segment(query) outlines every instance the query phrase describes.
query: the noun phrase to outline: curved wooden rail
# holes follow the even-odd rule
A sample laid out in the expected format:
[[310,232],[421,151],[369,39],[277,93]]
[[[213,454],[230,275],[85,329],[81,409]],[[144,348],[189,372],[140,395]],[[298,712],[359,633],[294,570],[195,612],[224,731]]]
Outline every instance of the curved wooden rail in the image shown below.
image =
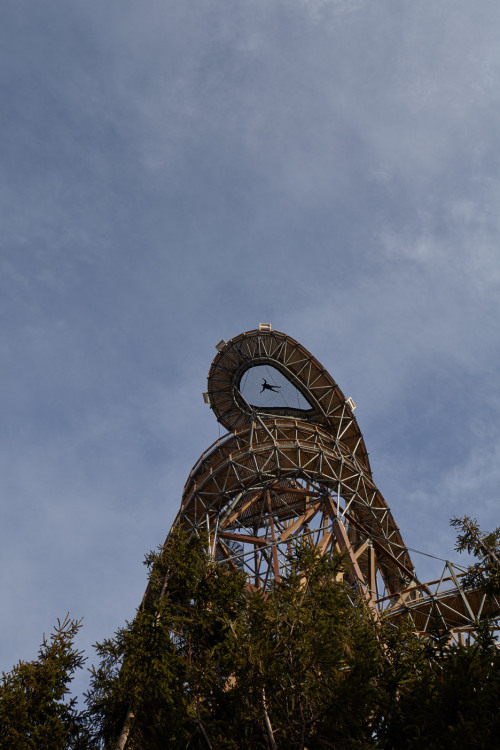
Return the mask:
[[[257,413],[262,419],[274,415],[287,416],[318,425],[329,431],[335,439],[340,440],[363,466],[365,471],[371,472],[366,447],[350,403],[331,376],[312,354],[290,336],[276,331],[253,330],[242,334],[232,339],[225,345],[214,359],[208,375],[208,394],[211,406],[218,420],[227,430],[234,431],[250,423]],[[308,411],[288,408],[270,408],[250,406],[241,395],[240,384],[243,376],[250,368],[267,364],[280,371],[303,395],[313,408]]]
[[[416,579],[413,563],[389,507],[373,479],[365,443],[354,414],[352,401],[346,398],[330,374],[303,346],[287,335],[266,328],[244,333],[221,345],[209,371],[207,397],[218,421],[231,432],[202,454],[188,476],[176,522],[195,532],[201,528],[208,530],[210,551],[214,558],[246,571],[251,586],[266,588],[287,570],[293,545],[311,544],[322,553],[332,549],[346,554],[351,564],[346,576],[355,591],[365,599],[375,615],[395,619],[410,617],[418,630],[425,631],[433,618],[438,617],[443,625],[458,631],[473,628],[478,618],[498,610],[498,603],[487,603],[482,592],[464,591],[450,563],[450,577],[441,577],[437,591]],[[241,380],[251,368],[266,365],[277,369],[301,394],[311,408],[267,407],[250,404],[242,394]],[[444,581],[451,581],[446,590],[439,588]]]
[[[388,592],[395,592],[414,578],[413,564],[388,506],[369,474],[343,443],[318,426],[282,417],[242,428],[219,443],[196,464],[185,486],[180,513],[184,524],[194,528],[205,525],[223,532],[229,518],[234,526],[239,508],[244,510],[250,496],[263,489],[270,492],[271,505],[261,519],[252,520],[252,540],[256,539],[258,533],[266,533],[270,513],[277,528],[284,520],[288,522],[276,536],[276,544],[280,544],[283,533],[289,539],[289,525],[295,522],[294,536],[300,536],[315,514],[310,513],[313,504],[318,514],[328,517],[332,515],[331,505],[334,498],[341,498],[343,510],[348,503],[348,518],[358,523],[357,530],[379,541],[378,566]],[[309,505],[296,502],[283,507],[283,493],[280,489],[276,500],[276,485],[282,489],[284,482],[288,488],[302,489],[310,499]],[[224,519],[224,511],[232,507],[232,515]],[[358,546],[353,538],[354,549],[364,543],[364,538]],[[345,518],[339,507],[338,515]]]

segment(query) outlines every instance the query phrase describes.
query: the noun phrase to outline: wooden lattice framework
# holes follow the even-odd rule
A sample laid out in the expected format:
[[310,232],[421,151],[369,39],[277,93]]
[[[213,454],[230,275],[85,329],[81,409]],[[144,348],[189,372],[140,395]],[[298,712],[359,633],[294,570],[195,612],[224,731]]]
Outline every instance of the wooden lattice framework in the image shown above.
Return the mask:
[[[250,587],[267,589],[286,572],[293,545],[314,545],[322,554],[330,550],[345,551],[351,563],[346,577],[355,594],[362,597],[377,617],[410,618],[419,632],[425,632],[436,619],[458,638],[476,627],[480,616],[499,614],[498,602],[479,591],[466,590],[461,585],[462,570],[448,562],[440,579],[427,583],[419,582],[410,556],[389,507],[373,479],[366,447],[354,414],[354,403],[346,398],[328,372],[302,345],[287,335],[272,330],[268,324],[219,344],[208,377],[206,400],[229,434],[216,441],[197,461],[184,488],[180,511],[174,522],[195,533],[202,527],[208,532],[210,554],[215,559],[246,571]],[[264,365],[274,367],[303,395],[310,408],[256,407],[243,398],[241,381],[248,369]]]

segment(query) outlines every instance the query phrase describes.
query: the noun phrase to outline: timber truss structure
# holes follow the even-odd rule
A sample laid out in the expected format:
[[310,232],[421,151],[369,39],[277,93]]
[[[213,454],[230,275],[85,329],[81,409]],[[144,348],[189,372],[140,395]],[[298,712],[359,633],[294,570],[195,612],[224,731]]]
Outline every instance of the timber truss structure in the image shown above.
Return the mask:
[[[332,550],[346,554],[349,564],[345,575],[354,595],[364,599],[376,618],[410,619],[418,632],[424,633],[438,624],[447,628],[457,640],[474,631],[481,617],[499,615],[499,602],[481,591],[467,589],[460,584],[465,571],[447,562],[441,578],[422,584],[387,503],[374,482],[365,443],[354,414],[354,402],[345,396],[326,369],[297,341],[263,323],[258,330],[249,331],[217,346],[218,352],[210,368],[205,400],[229,433],[215,442],[196,462],[185,485],[180,510],[174,523],[196,533],[203,528],[208,534],[210,555],[221,563],[246,571],[249,587],[267,590],[288,571],[291,550],[299,545],[313,545],[322,554]],[[285,405],[257,406],[243,395],[242,379],[252,368],[271,368],[298,391],[308,408],[296,408]]]

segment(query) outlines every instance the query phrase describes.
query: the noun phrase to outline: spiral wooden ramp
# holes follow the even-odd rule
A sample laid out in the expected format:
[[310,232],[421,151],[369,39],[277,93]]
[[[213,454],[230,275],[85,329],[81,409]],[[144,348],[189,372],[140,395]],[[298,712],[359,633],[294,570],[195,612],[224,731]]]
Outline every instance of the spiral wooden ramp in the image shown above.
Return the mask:
[[[384,497],[374,482],[365,443],[354,413],[354,404],[342,391],[324,367],[297,341],[263,323],[258,330],[249,331],[217,346],[218,352],[210,368],[205,400],[229,433],[215,442],[196,462],[185,485],[180,510],[174,523],[194,532],[202,528],[208,531],[210,554],[216,559],[247,572],[249,586],[266,589],[288,569],[291,549],[297,545],[314,545],[323,554],[330,550],[344,551],[350,560],[346,577],[355,594],[363,598],[376,617],[411,619],[419,632],[425,632],[437,621],[459,639],[469,630],[474,630],[481,617],[499,614],[498,602],[478,590],[466,590],[460,583],[463,571],[447,562],[442,577],[424,584],[418,580],[410,554]],[[265,393],[248,391],[243,385],[253,371],[272,379],[271,386],[259,383]],[[284,396],[286,389],[295,391],[297,405]]]

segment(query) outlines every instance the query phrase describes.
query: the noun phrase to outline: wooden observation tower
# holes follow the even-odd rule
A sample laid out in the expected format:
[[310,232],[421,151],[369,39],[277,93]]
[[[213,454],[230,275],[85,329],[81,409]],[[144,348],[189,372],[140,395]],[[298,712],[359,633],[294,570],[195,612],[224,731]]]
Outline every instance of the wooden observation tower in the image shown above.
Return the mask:
[[321,364],[297,341],[263,323],[260,328],[219,343],[208,376],[208,390],[203,396],[228,434],[216,441],[196,462],[185,485],[180,510],[174,523],[194,532],[202,528],[208,532],[210,556],[247,572],[249,587],[268,589],[287,569],[291,549],[296,545],[314,545],[322,554],[334,549],[345,552],[351,562],[346,577],[355,594],[364,599],[376,617],[409,618],[418,632],[426,632],[437,620],[457,638],[476,628],[481,617],[499,614],[498,602],[487,598],[483,591],[465,589],[460,585],[464,570],[447,562],[440,578],[424,584],[418,580],[413,562],[389,506],[374,481],[363,437],[354,414],[355,406]]

